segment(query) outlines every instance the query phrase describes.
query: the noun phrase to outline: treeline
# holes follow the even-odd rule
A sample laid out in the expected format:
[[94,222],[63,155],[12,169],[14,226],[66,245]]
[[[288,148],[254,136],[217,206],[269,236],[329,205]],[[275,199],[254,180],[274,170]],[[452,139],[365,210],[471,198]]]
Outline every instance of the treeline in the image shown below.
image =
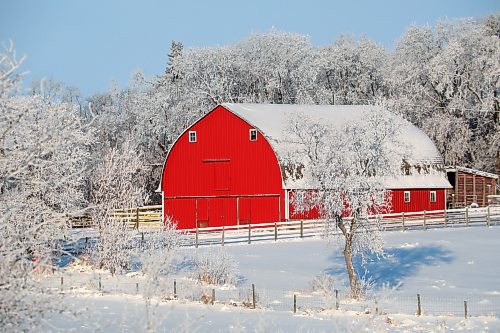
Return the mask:
[[381,104],[390,110],[400,114],[423,130],[433,139],[444,158],[446,164],[455,164],[500,173],[499,139],[500,127],[499,81],[500,75],[500,14],[476,20],[470,19],[438,22],[433,26],[410,26],[391,50],[365,37],[357,39],[350,36],[338,36],[330,46],[312,46],[308,36],[293,33],[274,31],[254,34],[236,44],[214,47],[184,49],[181,42],[172,42],[164,74],[147,79],[140,73],[135,73],[133,82],[126,89],[114,88],[84,100],[75,89],[68,89],[48,81],[41,91],[39,83],[33,84],[33,94],[43,94],[50,99],[77,104],[81,115],[95,131],[98,144],[92,148],[93,163],[98,163],[109,149],[128,150],[141,157],[143,164],[140,173],[147,188],[145,200],[151,202],[159,200],[153,193],[157,187],[164,159],[171,145],[183,129],[221,102],[238,102],[310,104]]
[[308,37],[300,34],[274,31],[252,35],[238,43],[229,46],[184,49],[181,43],[173,42],[164,74],[148,79],[137,75],[136,84],[124,90],[109,91],[90,98],[93,113],[98,114],[94,124],[100,131],[101,141],[112,146],[129,140],[137,151],[141,152],[148,167],[149,190],[156,187],[164,157],[179,133],[193,121],[219,103],[232,102],[315,104],[383,104],[391,110],[400,114],[422,129],[434,140],[447,164],[458,164],[500,174],[499,142],[500,124],[499,86],[500,70],[500,15],[478,20],[468,19],[435,23],[435,27],[423,26],[410,26],[391,50],[376,42],[363,37],[357,40],[349,36],[340,36],[330,45],[320,47],[312,45]]

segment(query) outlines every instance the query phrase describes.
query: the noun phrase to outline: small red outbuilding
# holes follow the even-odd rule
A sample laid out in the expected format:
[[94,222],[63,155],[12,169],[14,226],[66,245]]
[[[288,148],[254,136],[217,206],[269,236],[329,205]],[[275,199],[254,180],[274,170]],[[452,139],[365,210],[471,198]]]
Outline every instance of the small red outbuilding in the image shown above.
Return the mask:
[[[237,104],[227,103],[216,107],[184,131],[173,145],[165,161],[161,184],[164,214],[177,222],[180,229],[281,221],[304,217],[294,215],[290,199],[292,191],[304,187],[299,180],[288,177],[286,168],[282,161],[290,142],[286,140],[285,128],[291,114],[301,113],[312,119],[326,120],[337,126],[362,115],[374,106],[337,106],[258,104]],[[387,187],[393,191],[393,212],[445,209],[445,189],[451,187],[444,173],[434,174],[421,174],[414,176],[403,176],[388,182]],[[442,166],[442,159],[433,143],[424,133],[408,122],[402,132],[420,165]],[[308,217],[315,217],[313,212]]]

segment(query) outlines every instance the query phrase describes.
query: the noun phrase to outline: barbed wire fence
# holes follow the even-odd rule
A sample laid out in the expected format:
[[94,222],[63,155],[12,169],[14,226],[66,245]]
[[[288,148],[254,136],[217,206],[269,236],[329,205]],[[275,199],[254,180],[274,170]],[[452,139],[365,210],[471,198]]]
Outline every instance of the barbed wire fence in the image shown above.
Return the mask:
[[[161,302],[177,301],[198,302],[210,305],[221,304],[229,306],[261,309],[273,311],[287,311],[298,314],[328,311],[347,311],[367,314],[382,315],[398,314],[415,315],[470,317],[487,316],[500,317],[500,295],[495,294],[487,295],[442,295],[420,294],[412,295],[395,292],[376,293],[362,300],[353,300],[350,296],[348,290],[336,290],[316,292],[309,290],[284,290],[260,288],[254,284],[235,287],[220,287],[197,284],[194,280],[184,279],[165,279],[161,286],[157,284],[153,286],[154,294]],[[45,287],[57,292],[64,293],[108,295],[136,295],[145,296],[144,289],[152,287],[146,279],[136,279],[132,281],[124,281],[117,278],[104,278],[99,274],[93,274],[85,277],[61,276],[53,276],[41,278],[41,282]]]

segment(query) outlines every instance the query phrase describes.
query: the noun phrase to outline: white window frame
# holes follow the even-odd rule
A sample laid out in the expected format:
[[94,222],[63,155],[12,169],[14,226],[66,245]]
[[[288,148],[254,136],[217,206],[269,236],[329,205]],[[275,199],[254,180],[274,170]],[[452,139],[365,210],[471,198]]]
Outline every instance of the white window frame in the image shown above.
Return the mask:
[[[258,133],[257,129],[250,129],[249,132],[249,140],[252,141],[257,141],[258,137]],[[252,134],[255,133],[255,139],[252,139]]]
[[[189,131],[188,136],[188,141],[191,143],[193,143],[197,142],[197,132],[195,131]],[[193,134],[193,138],[192,136]]]
[[404,191],[404,202],[407,203],[411,202],[411,192],[409,191]]
[[436,191],[430,191],[430,198],[429,196],[430,203],[434,203],[437,202],[437,196]]

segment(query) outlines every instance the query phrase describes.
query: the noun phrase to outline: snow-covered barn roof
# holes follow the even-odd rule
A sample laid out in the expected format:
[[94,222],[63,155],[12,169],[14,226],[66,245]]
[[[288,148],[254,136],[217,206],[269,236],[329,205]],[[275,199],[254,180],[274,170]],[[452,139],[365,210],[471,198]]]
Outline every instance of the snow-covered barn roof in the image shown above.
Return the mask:
[[436,174],[415,174],[413,175],[394,177],[384,179],[384,185],[386,189],[393,189],[391,190],[400,189],[436,189],[453,188],[445,176],[444,175]]
[[[222,106],[258,129],[267,139],[272,146],[281,162],[294,143],[291,143],[286,129],[291,117],[298,114],[339,129],[347,122],[362,118],[368,110],[381,109],[377,106],[363,105],[300,105],[276,104],[230,103],[226,103]],[[412,164],[435,165],[443,165],[443,160],[435,145],[428,136],[415,126],[394,114],[393,116],[404,124],[401,130],[401,137],[409,147],[412,155],[408,159]],[[387,188],[395,189],[402,188],[451,188],[446,178],[441,175],[413,175],[387,181]],[[302,188],[306,186],[306,179],[285,181],[284,188]]]

